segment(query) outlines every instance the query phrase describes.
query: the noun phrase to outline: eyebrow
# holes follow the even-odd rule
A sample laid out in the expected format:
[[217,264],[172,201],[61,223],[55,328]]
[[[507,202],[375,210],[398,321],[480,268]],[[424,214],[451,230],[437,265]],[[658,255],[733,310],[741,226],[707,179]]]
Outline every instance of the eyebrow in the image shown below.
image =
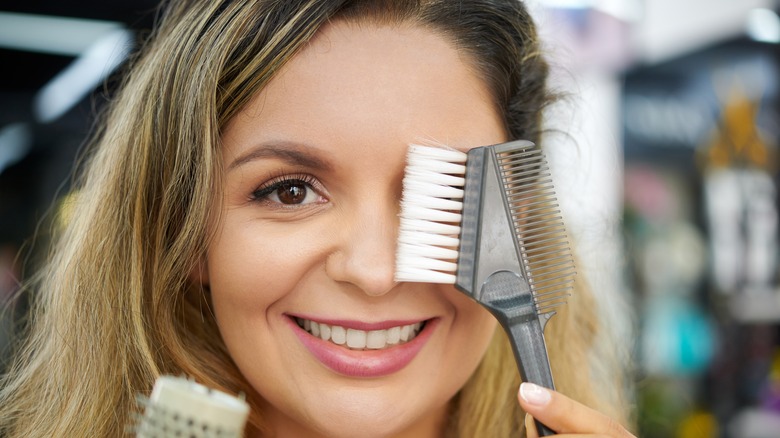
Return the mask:
[[234,160],[230,163],[227,170],[230,171],[236,168],[253,161],[269,158],[273,158],[282,160],[290,164],[301,165],[305,167],[321,169],[327,170],[333,167],[329,161],[322,157],[318,156],[319,152],[316,148],[298,143],[284,141],[264,143],[254,147]]

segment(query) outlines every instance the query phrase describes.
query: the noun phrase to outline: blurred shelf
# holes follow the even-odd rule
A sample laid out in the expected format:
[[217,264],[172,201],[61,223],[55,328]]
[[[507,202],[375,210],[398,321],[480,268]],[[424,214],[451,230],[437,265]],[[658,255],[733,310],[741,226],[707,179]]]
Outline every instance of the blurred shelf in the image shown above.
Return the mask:
[[780,323],[780,290],[767,290],[763,291],[746,291],[733,295],[729,300],[729,305],[732,316],[736,321],[744,323]]
[[777,438],[780,434],[780,413],[756,409],[745,409],[736,415],[729,423],[728,428],[729,436],[741,438]]

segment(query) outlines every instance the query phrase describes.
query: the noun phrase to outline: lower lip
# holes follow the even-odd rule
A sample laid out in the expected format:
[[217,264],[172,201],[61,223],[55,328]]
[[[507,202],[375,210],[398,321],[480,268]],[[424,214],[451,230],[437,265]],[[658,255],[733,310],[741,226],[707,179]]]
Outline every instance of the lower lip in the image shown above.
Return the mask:
[[288,317],[287,320],[298,338],[317,360],[334,372],[348,377],[363,378],[374,378],[390,375],[406,367],[416,356],[431,336],[438,320],[434,319],[428,320],[420,333],[412,340],[403,344],[379,350],[352,350],[315,337],[300,327],[293,319]]

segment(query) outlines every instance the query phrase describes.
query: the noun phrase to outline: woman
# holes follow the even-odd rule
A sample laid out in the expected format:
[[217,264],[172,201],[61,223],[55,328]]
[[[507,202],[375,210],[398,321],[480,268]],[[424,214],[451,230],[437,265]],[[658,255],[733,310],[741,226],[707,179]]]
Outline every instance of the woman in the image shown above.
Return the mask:
[[[549,325],[548,342],[559,394],[524,384],[518,401],[519,378],[505,338],[489,313],[449,286],[393,282],[393,259],[401,178],[408,143],[429,139],[462,149],[520,138],[539,141],[541,112],[550,99],[545,88],[547,67],[540,53],[534,26],[522,3],[514,1],[406,1],[173,1],[141,57],[135,62],[98,136],[69,220],[38,286],[39,296],[29,340],[4,383],[0,406],[0,430],[10,436],[119,436],[126,429],[136,393],[148,391],[160,373],[185,374],[208,386],[245,395],[253,408],[246,435],[287,437],[518,436],[533,416],[560,433],[630,436],[618,423],[625,421],[624,407],[611,395],[623,382],[593,382],[589,352],[600,332],[590,293],[580,287],[570,305]],[[388,331],[406,331],[406,339],[387,347]],[[373,331],[382,345],[357,345]]]

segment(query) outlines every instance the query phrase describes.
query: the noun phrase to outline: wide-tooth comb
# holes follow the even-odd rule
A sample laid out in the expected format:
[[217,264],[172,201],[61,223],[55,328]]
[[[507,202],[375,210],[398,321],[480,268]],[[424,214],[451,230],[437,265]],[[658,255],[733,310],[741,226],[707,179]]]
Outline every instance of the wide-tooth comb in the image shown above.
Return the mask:
[[149,399],[139,396],[137,401],[144,409],[144,413],[136,413],[135,424],[130,430],[139,438],[166,438],[170,437],[195,438],[238,438],[243,436],[243,430],[249,411],[249,406],[244,400],[220,391],[214,390],[184,378],[169,376],[162,376],[157,379]]
[[[523,381],[554,389],[543,333],[546,323],[570,294],[575,276],[574,264],[548,166],[540,148],[531,142],[516,141],[497,145],[474,148],[467,153],[436,147],[411,145],[404,179],[395,276],[397,281],[440,283],[452,284],[490,310],[508,334]],[[552,435],[553,431],[537,423],[540,436]]]

